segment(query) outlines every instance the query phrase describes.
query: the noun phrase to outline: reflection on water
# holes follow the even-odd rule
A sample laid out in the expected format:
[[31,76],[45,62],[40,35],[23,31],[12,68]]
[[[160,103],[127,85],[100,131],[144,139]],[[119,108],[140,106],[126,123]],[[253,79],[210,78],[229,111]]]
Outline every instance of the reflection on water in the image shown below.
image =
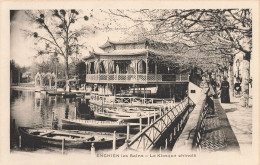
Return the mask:
[[54,111],[54,119],[57,120],[58,128],[61,128],[61,119],[65,118],[68,119],[80,118],[83,119],[89,119],[89,106],[88,100],[77,98],[70,98],[64,99],[60,96],[48,96],[48,95],[32,91],[25,90],[21,91],[17,90],[11,90],[11,104],[10,111],[11,119],[15,119],[16,123],[16,126],[31,127],[52,127],[52,115]]
[[[15,90],[11,89],[10,93],[11,97],[10,108],[11,127],[10,134],[11,135],[10,142],[10,147],[11,151],[19,151],[20,145],[19,134],[17,130],[18,127],[29,127],[40,128],[42,127],[47,128],[62,129],[62,119],[83,119],[87,120],[93,117],[93,114],[90,113],[89,100],[78,98],[68,98],[64,99],[60,96],[49,96],[45,94],[32,91],[24,90]],[[61,148],[57,147],[47,146],[41,145],[43,146],[32,147],[23,144],[21,148],[22,151],[25,151],[41,153],[61,153]],[[66,148],[65,153],[78,153],[76,154],[85,153],[90,154],[90,148],[86,149],[70,148]],[[110,150],[112,149],[103,149],[101,150],[96,150],[96,153]],[[15,125],[16,129],[12,127],[13,123],[12,123],[15,118]],[[58,124],[52,124],[56,122]],[[22,138],[23,143],[24,141]]]

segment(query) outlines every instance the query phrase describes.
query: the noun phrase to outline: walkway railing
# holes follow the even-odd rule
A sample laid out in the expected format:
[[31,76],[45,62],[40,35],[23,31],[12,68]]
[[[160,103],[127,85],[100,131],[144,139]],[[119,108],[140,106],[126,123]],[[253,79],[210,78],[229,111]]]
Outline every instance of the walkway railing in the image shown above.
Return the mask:
[[124,83],[131,82],[141,82],[139,83],[148,82],[165,82],[169,81],[176,82],[184,82],[184,81],[188,82],[189,80],[189,75],[187,74],[87,74],[86,77],[86,82],[114,82],[112,81],[121,82],[126,82]]
[[207,99],[205,99],[202,105],[201,112],[200,110],[200,115],[198,120],[196,128],[195,133],[193,140],[192,147],[194,149],[196,149],[200,151],[201,149],[201,147],[202,135],[205,130],[205,125],[204,120],[206,116],[209,109],[208,106]]
[[91,94],[90,99],[90,100],[99,102],[97,101],[103,102],[103,104],[110,104],[117,105],[115,104],[133,105],[147,105],[162,106],[166,104],[169,105],[174,106],[175,104],[175,100],[169,100],[154,98],[150,98],[132,97],[119,97],[107,95],[105,95]]
[[[172,139],[173,138],[177,139],[176,136],[180,136],[179,135],[188,118],[189,113],[190,113],[189,109],[194,104],[191,99],[188,97],[174,107],[170,109],[167,108],[163,115],[156,120],[157,121],[152,122],[144,129],[129,140],[127,140],[125,144],[117,150],[122,151],[126,150],[143,151],[150,150],[157,147],[158,146],[158,142],[162,141],[162,136],[167,136]],[[172,130],[171,136],[167,135],[164,134],[169,131],[169,127],[171,131]],[[167,141],[168,143],[169,139],[166,139],[165,145],[167,146]]]

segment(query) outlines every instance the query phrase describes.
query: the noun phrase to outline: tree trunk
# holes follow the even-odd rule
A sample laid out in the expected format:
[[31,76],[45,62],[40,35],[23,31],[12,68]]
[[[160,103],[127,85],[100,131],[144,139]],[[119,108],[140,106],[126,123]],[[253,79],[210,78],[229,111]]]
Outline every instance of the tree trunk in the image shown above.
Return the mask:
[[65,71],[66,85],[66,91],[70,92],[68,91],[70,91],[69,86],[69,74],[68,76],[69,72],[68,64],[69,50],[69,42],[68,44],[69,40],[68,33],[68,29],[66,30],[66,34],[65,49],[65,57],[66,61],[64,62],[66,62],[65,67],[66,65]]
[[243,107],[247,107],[248,106],[249,98],[249,87],[250,71],[250,56],[251,54],[247,53],[249,54],[245,54],[245,55],[242,62],[242,68],[241,72],[242,80],[241,86],[242,90],[242,96],[240,102]]
[[69,85],[68,87],[69,83],[68,68],[68,56],[64,58],[66,59],[65,62],[65,77],[66,81],[65,85],[66,89],[65,89],[68,93],[69,91]]
[[228,75],[228,79],[230,86],[230,91],[232,96],[234,96],[234,75],[233,68],[233,64],[230,64],[229,69]]
[[228,75],[228,69],[224,69],[224,71],[222,79],[223,81],[223,77],[226,77],[227,79]]
[[69,79],[68,74],[69,70],[68,72],[68,57],[66,57],[65,66],[65,79],[68,80]]

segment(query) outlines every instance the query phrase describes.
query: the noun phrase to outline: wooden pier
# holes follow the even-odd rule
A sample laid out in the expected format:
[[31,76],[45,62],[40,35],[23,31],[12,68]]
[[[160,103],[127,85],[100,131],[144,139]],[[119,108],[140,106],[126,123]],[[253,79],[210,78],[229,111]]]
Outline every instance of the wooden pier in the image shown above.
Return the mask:
[[171,108],[172,107],[165,107],[164,115],[163,113],[159,118],[154,121],[151,121],[150,125],[149,125],[133,137],[131,139],[127,140],[125,144],[118,149],[119,152],[127,150],[134,151],[147,151],[155,149],[164,149],[171,150],[174,145],[174,144],[178,137],[181,133],[189,117],[190,112],[192,111],[195,105],[192,100],[188,97],[181,102],[175,106]]

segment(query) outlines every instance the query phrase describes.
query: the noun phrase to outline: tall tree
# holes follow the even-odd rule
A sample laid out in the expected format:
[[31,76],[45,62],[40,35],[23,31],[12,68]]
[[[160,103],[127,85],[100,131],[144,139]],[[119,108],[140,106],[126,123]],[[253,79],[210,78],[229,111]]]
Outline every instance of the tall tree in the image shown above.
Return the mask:
[[83,16],[79,11],[74,9],[70,10],[66,10],[60,9],[62,10],[53,10],[31,11],[25,11],[28,17],[30,22],[37,26],[35,31],[24,30],[29,37],[34,37],[35,41],[35,47],[38,52],[38,56],[46,55],[55,54],[62,57],[64,61],[65,67],[65,77],[67,81],[69,78],[68,69],[69,63],[69,58],[75,54],[81,49],[86,48],[85,43],[82,42],[82,38],[86,37],[90,34],[93,34],[93,29],[85,23],[80,20],[86,21],[90,20],[88,16]]
[[[234,56],[239,53],[243,53],[243,67],[244,65],[242,76],[243,79],[242,84],[242,97],[241,101],[242,105],[247,106],[249,95],[249,80],[250,74],[249,70],[252,48],[252,15],[250,9],[191,9],[185,10],[175,9],[171,10],[165,9],[164,10],[158,9],[148,10],[150,9],[143,9],[139,10],[114,10],[104,11],[116,17],[125,18],[134,22],[138,26],[143,26],[148,23],[152,26],[149,31],[145,32],[148,36],[157,40],[172,42],[175,41],[186,44],[184,45],[190,49],[199,49],[200,51],[207,52],[211,51],[216,54],[220,54],[230,58],[230,67],[232,69]],[[230,79],[233,81],[233,71],[231,70]]]
[[76,69],[75,67],[76,73],[81,81],[82,82],[86,82],[86,65],[84,61],[79,61],[76,65]]

